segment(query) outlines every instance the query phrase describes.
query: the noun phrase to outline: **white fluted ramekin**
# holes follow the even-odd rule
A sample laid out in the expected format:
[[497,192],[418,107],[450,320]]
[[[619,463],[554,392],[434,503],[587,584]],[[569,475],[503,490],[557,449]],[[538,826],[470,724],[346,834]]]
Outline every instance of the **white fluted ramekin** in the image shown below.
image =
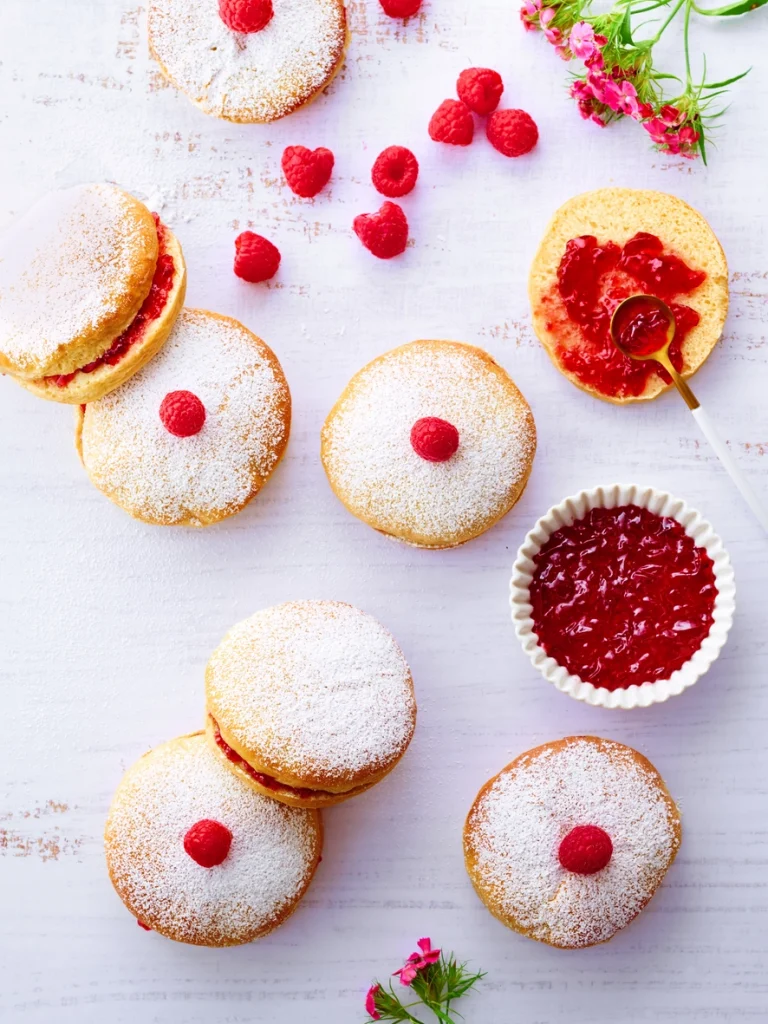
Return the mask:
[[[595,706],[630,709],[663,702],[692,686],[713,664],[726,641],[735,610],[735,580],[729,557],[720,539],[711,526],[699,513],[668,493],[636,485],[614,484],[582,491],[550,509],[526,536],[515,561],[510,587],[510,601],[513,621],[518,638],[533,664],[551,684],[573,698]],[[668,678],[611,691],[584,681],[550,658],[540,645],[534,627],[529,589],[534,573],[534,558],[553,533],[583,517],[594,507],[610,508],[631,504],[637,505],[661,516],[674,518],[712,559],[717,590],[711,630],[694,656]]]

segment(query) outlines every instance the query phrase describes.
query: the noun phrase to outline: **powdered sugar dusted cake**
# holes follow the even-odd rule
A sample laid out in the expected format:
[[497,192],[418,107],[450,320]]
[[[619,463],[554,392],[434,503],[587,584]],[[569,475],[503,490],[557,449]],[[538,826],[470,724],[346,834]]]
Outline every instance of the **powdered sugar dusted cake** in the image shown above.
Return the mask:
[[261,488],[276,467],[287,445],[291,409],[289,389],[279,362],[268,346],[237,321],[205,311],[184,309],[162,352],[126,385],[97,402],[86,405],[78,412],[77,445],[84,465],[95,486],[132,515],[152,524],[201,526],[214,523],[241,510]]
[[249,942],[273,930],[289,916],[304,895],[320,860],[322,833],[318,812],[291,808],[253,792],[225,768],[209,748],[202,733],[171,740],[149,752],[128,770],[114,796],[105,830],[106,859],[110,877],[122,901],[143,926],[175,940],[198,945],[227,946]]
[[405,752],[415,729],[416,707],[410,671],[401,650],[389,632],[372,617],[347,604],[330,601],[297,601],[266,609],[233,627],[211,657],[206,674],[208,733],[212,747],[234,772],[258,791],[297,806],[321,807],[340,802],[369,788],[391,771]]
[[531,938],[562,948],[578,948],[605,942],[637,916],[656,891],[679,848],[681,834],[679,813],[656,769],[638,751],[614,742],[584,735],[551,742],[521,755],[482,788],[466,820],[464,839],[467,870],[480,898],[507,926]]
[[[331,81],[343,61],[347,40],[346,10],[342,0],[275,0],[269,20],[255,31],[238,31],[226,23],[220,12],[220,0],[151,0],[149,7],[149,36],[151,50],[170,81],[208,114],[236,122],[270,122],[288,115],[310,101]],[[230,10],[246,6],[230,0],[221,6]],[[249,25],[235,17],[231,24],[248,29],[261,24]]]
[[329,415],[322,432],[321,455],[333,491],[353,514],[377,530],[418,546],[438,548],[457,546],[486,531],[512,508],[522,493],[529,477],[536,446],[536,433],[530,407],[507,373],[484,350],[457,342],[422,340],[392,350],[366,366],[354,376]]
[[18,219],[0,239],[0,371],[10,373],[20,384],[40,397],[69,404],[96,400],[122,384],[152,358],[164,343],[183,304],[186,276],[183,254],[173,234],[139,200],[110,184],[86,184],[49,193]]

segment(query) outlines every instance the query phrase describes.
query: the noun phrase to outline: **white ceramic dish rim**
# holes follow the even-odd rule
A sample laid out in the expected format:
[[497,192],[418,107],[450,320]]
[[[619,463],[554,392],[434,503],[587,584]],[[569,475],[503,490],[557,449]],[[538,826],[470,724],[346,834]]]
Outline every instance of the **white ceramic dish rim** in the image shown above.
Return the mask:
[[[716,660],[727,639],[735,611],[735,579],[729,557],[720,538],[702,515],[683,501],[653,487],[630,484],[613,484],[585,490],[565,499],[542,516],[526,537],[518,552],[510,585],[510,605],[516,634],[534,666],[559,690],[580,701],[607,708],[631,709],[663,702],[694,685]],[[533,558],[556,530],[581,518],[596,506],[610,508],[626,504],[634,504],[679,522],[700,547],[704,548],[713,562],[717,591],[711,630],[695,655],[669,678],[613,691],[598,687],[571,674],[544,651],[534,630],[529,592],[534,570]]]

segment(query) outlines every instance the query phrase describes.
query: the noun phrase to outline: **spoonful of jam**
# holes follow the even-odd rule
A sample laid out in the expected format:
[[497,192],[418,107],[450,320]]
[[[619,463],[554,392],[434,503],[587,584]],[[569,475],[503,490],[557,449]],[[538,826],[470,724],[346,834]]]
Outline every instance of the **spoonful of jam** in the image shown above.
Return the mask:
[[676,333],[675,319],[671,309],[664,301],[652,295],[636,294],[625,299],[617,306],[611,319],[610,332],[613,343],[627,357],[636,361],[653,360],[664,368],[691,411],[700,428],[727,472],[764,529],[768,532],[768,514],[751,485],[738,466],[714,425],[687,383],[671,362],[669,350]]

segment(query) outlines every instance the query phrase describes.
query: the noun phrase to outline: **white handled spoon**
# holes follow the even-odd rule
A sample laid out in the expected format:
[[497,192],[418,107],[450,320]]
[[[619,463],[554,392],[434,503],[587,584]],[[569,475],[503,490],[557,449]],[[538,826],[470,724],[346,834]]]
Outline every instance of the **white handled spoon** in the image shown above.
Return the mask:
[[764,529],[768,532],[768,512],[734,459],[710,418],[684,379],[673,366],[669,354],[669,348],[677,330],[673,313],[666,303],[654,296],[639,294],[628,297],[618,305],[611,319],[610,330],[612,341],[625,356],[636,361],[652,360],[660,364],[667,372],[691,411],[705,437],[746,502]]

